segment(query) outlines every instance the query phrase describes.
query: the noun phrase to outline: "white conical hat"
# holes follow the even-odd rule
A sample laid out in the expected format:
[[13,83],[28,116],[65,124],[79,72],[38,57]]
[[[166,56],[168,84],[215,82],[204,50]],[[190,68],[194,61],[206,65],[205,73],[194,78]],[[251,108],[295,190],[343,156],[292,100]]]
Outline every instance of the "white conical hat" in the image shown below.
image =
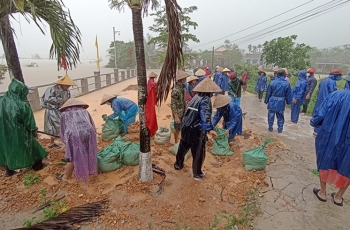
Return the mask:
[[151,78],[157,78],[159,76],[153,72],[152,71],[148,77]]
[[229,96],[223,95],[217,95],[213,104],[213,108],[220,108],[230,103],[231,102],[231,98]]
[[194,80],[199,80],[199,78],[195,76],[191,76],[187,78],[187,82],[190,82]]
[[60,109],[60,111],[64,110],[66,108],[74,106],[81,106],[85,109],[86,109],[90,106],[89,105],[83,102],[76,98],[71,98],[69,99],[64,103]]
[[199,69],[195,72],[195,76],[204,76],[206,73],[204,70],[200,69]]
[[228,68],[224,68],[221,72],[231,72]]
[[64,76],[60,78],[56,81],[55,82],[56,84],[63,85],[74,86],[76,85],[74,81],[67,75]]
[[187,78],[187,77],[191,75],[186,72],[180,70],[180,71],[177,72],[176,77],[176,81]]
[[204,78],[193,90],[193,91],[198,92],[206,92],[211,93],[222,92],[221,88],[214,82],[209,78]]
[[105,104],[105,103],[111,99],[112,99],[118,96],[119,95],[114,94],[112,95],[108,94],[104,94],[100,104],[101,105]]

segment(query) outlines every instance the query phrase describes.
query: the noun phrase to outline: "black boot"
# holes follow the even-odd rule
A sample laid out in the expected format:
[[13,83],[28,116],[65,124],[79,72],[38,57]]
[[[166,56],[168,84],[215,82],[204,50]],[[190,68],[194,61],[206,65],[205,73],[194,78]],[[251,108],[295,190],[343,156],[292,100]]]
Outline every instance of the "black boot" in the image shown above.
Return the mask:
[[46,167],[48,164],[43,163],[42,160],[38,160],[40,161],[35,162],[32,167],[33,170],[35,171],[39,171]]
[[6,173],[5,177],[10,177],[16,174],[16,171],[9,169],[6,165],[5,167]]

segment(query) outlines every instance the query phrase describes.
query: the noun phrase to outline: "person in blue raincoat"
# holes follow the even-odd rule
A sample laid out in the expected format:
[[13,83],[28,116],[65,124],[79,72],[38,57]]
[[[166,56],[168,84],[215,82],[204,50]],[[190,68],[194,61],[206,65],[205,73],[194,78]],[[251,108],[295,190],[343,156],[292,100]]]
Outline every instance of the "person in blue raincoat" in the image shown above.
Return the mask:
[[306,72],[307,71],[303,70],[298,72],[298,81],[295,85],[292,91],[292,96],[291,115],[291,120],[293,123],[297,123],[299,118],[300,110],[301,107],[304,101],[305,96],[306,96],[307,87]]
[[116,95],[109,95],[105,94],[103,97],[100,105],[107,104],[111,106],[114,113],[107,117],[110,119],[114,119],[118,117],[122,120],[124,128],[123,133],[126,134],[128,133],[128,129],[127,129],[130,124],[134,123],[136,119],[136,115],[138,114],[138,106],[132,101],[128,99],[115,96]]
[[259,74],[255,89],[255,90],[258,94],[258,98],[261,103],[262,100],[264,91],[266,90],[267,86],[267,80],[266,73],[263,71],[259,71],[258,74]]
[[350,72],[348,75],[344,77],[344,81],[345,79],[346,81],[344,88],[345,89],[350,90]]
[[218,77],[217,85],[221,88],[222,92],[217,94],[225,95],[225,92],[228,92],[229,76],[230,70],[228,68],[224,68],[226,69],[223,69],[221,74],[219,78]]
[[313,192],[318,199],[323,202],[326,202],[327,198],[326,194],[326,183],[334,184],[339,190],[336,192],[331,193],[334,205],[343,206],[343,196],[350,184],[350,143],[349,139],[350,127],[350,90],[338,90],[328,95],[320,106],[316,109],[310,122],[311,126],[320,128],[315,140],[315,144],[317,164],[317,168],[319,172],[320,182],[320,189],[314,187]]
[[[328,77],[322,81],[321,82],[319,85],[319,89],[317,99],[314,107],[313,114],[314,114],[317,109],[323,102],[329,94],[337,90],[336,84],[336,80],[337,81],[341,80],[342,73],[341,70],[335,69],[333,70],[332,70]],[[314,128],[314,133],[312,133],[316,136],[319,130],[319,128]]]
[[243,122],[242,117],[242,111],[240,107],[236,103],[232,102],[231,98],[227,96],[223,95],[218,95],[215,100],[213,104],[213,108],[216,108],[217,110],[212,122],[213,127],[215,127],[218,123],[222,117],[224,118],[223,127],[226,131],[226,135],[228,136],[228,142],[230,142],[235,138],[236,134],[241,135],[242,133],[242,126]]
[[213,80],[217,85],[218,83],[219,79],[221,76],[221,75],[223,68],[219,66],[217,66],[215,70],[214,77],[213,75]]
[[197,81],[197,85],[203,80],[207,77],[205,77],[206,72],[202,69],[198,69],[195,74],[195,76],[199,78],[198,83]]
[[286,102],[289,106],[292,100],[291,97],[291,88],[289,83],[285,79],[286,72],[281,68],[277,73],[277,76],[275,80],[271,82],[267,89],[266,97],[265,98],[265,102],[268,106],[268,129],[271,133],[273,130],[274,119],[277,115],[278,133],[282,133],[284,122],[284,113]]

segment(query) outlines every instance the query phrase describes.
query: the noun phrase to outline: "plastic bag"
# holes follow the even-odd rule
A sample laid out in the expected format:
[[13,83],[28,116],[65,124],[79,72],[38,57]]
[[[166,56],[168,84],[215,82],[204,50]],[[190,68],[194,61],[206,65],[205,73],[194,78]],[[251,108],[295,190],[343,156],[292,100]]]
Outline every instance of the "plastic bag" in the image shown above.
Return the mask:
[[119,136],[121,132],[122,134],[123,132],[123,123],[119,118],[114,120],[108,119],[107,115],[103,115],[102,117],[105,122],[105,123],[102,128],[102,139],[103,141],[107,141],[115,138]]
[[157,131],[155,135],[154,142],[157,144],[165,144],[170,142],[171,134],[170,130],[168,128],[164,127],[160,127]]
[[262,170],[265,169],[267,163],[268,157],[265,153],[264,150],[266,147],[266,146],[270,141],[271,140],[267,140],[263,145],[253,149],[248,150],[243,153],[243,164],[245,168],[246,171],[258,170]]
[[[168,150],[172,153],[172,154],[176,156],[178,151],[179,145],[179,143],[176,143],[173,147]],[[187,161],[187,160],[192,154],[190,149],[185,156],[184,160]]]
[[118,151],[114,151],[114,146],[112,145],[110,145],[108,146],[98,153],[97,157],[98,161],[98,168],[100,172],[109,172],[114,171],[122,167],[122,163],[119,160],[120,153]]
[[234,152],[230,151],[228,141],[228,139],[226,135],[226,130],[221,128],[215,127],[214,129],[218,135],[218,137],[212,141],[214,141],[214,144],[212,148],[212,154],[222,156],[230,156],[234,154]]

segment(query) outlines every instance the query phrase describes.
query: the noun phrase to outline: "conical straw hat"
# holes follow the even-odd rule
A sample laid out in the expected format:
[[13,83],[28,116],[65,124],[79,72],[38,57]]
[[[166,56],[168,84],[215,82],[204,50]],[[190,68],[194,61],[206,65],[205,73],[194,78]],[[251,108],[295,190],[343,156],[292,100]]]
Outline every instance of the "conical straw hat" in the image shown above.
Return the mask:
[[223,95],[217,95],[215,100],[213,104],[213,108],[220,108],[230,103],[231,102],[231,98],[229,96]]
[[112,94],[114,95],[104,94],[100,104],[101,105],[105,104],[105,103],[111,99],[112,99],[118,96],[119,95]]
[[223,70],[223,68],[219,66],[217,70],[218,72],[222,72]]
[[228,68],[224,68],[221,72],[231,72]]
[[85,109],[86,109],[90,106],[89,105],[83,102],[76,98],[71,98],[69,99],[64,103],[60,109],[60,111],[64,110],[66,108],[74,106],[81,106]]
[[286,68],[281,68],[286,71],[285,72],[287,75],[288,73],[288,69]]
[[56,81],[55,82],[56,84],[63,85],[74,86],[76,85],[74,81],[67,75],[64,76],[60,78]]
[[199,80],[199,78],[195,76],[191,76],[187,78],[187,82],[190,82],[194,80]]
[[199,69],[195,72],[195,76],[204,76],[206,73],[204,70],[200,69]]
[[222,91],[219,86],[210,79],[208,78],[206,78],[200,82],[193,90],[193,91],[198,92],[206,92],[211,93],[222,92]]
[[179,80],[187,78],[187,77],[191,75],[186,72],[182,71],[178,71],[176,75],[176,81],[180,81]]
[[148,77],[151,78],[157,78],[159,76],[153,72],[152,71]]

